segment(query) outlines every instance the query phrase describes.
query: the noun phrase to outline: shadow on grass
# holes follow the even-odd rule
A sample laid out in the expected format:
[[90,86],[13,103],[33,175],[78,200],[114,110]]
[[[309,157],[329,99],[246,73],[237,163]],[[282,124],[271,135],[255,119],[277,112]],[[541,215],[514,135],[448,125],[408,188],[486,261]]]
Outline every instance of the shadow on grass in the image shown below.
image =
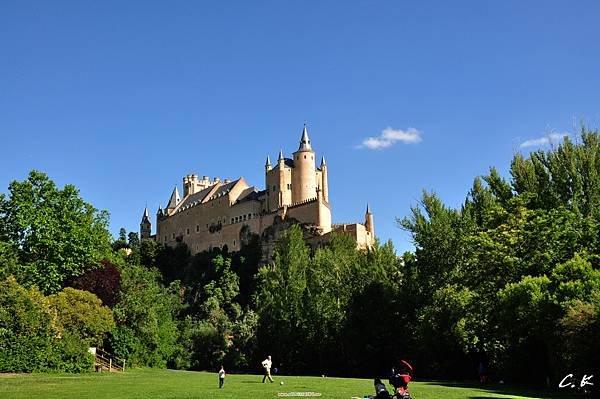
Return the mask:
[[[556,390],[540,388],[536,388],[529,386],[494,384],[493,383],[482,385],[475,382],[436,381],[424,381],[420,384],[471,389],[475,389],[492,394],[499,394],[509,396],[522,396],[535,398],[552,399],[580,399],[589,397],[584,394],[566,390]],[[491,396],[469,396],[465,399],[499,399]]]

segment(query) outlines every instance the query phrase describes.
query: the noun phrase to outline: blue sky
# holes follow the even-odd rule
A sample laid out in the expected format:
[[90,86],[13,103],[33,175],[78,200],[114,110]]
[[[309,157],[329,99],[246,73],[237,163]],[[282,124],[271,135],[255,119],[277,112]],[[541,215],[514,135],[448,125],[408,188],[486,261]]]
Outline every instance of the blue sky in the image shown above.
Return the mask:
[[375,215],[376,232],[383,241],[391,239],[399,252],[412,249],[410,237],[395,226],[395,217],[407,216],[423,190],[433,190],[450,206],[460,206],[474,178],[495,166],[505,175],[513,153],[547,148],[548,137],[572,136],[581,120],[592,127],[600,126],[600,4],[596,1],[359,1],[200,1],[144,2],[102,1],[0,1],[0,190],[5,191],[10,181],[23,178],[34,168],[48,173],[59,185],[74,183],[88,202],[111,213],[111,230],[115,235],[120,227],[137,231],[145,203],[154,214],[159,204],[165,204],[174,185],[190,172],[223,178],[243,178],[262,189],[265,156],[275,157],[281,147],[288,156],[297,149],[303,123],[307,121],[314,149],[327,158],[334,222],[361,221],[368,201]]

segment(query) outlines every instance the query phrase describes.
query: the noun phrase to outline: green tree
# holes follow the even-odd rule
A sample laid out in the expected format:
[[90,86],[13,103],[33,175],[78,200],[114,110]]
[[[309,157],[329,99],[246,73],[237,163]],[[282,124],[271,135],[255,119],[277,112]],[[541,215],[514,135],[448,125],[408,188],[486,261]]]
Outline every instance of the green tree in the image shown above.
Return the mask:
[[181,308],[178,282],[172,283],[169,287],[165,287],[160,284],[160,273],[156,270],[137,265],[127,265],[121,272],[121,291],[119,301],[113,309],[114,316],[117,326],[113,329],[110,339],[110,343],[116,355],[127,360],[129,364],[142,366],[165,367],[178,348],[177,338],[178,334],[176,318]]
[[88,268],[102,259],[110,256],[110,235],[107,229],[109,215],[104,211],[99,211],[79,197],[79,192],[73,185],[66,185],[61,191],[44,173],[31,171],[26,181],[13,181],[9,186],[9,193],[0,195],[0,238],[18,251],[18,266],[13,272],[19,282],[26,285],[36,285],[47,294],[59,291],[68,278],[80,275]]
[[95,346],[101,346],[106,334],[111,331],[114,325],[114,321],[112,312],[107,306],[103,306],[99,298],[94,294],[90,292],[67,287],[58,293],[50,296],[49,299],[50,305],[56,315],[56,322],[60,335],[67,334],[78,338],[84,343],[84,347]]
[[48,368],[48,360],[51,356],[53,343],[57,333],[53,325],[53,317],[49,307],[47,298],[38,290],[34,287],[30,289],[20,286],[13,276],[0,281],[0,372],[26,372],[43,371]]

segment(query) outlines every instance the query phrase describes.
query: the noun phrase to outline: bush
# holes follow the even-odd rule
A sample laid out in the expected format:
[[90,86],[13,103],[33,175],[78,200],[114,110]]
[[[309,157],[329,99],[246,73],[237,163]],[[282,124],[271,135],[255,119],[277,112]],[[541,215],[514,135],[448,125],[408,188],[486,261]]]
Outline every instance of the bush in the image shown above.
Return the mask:
[[52,324],[52,317],[47,300],[40,291],[35,288],[26,289],[18,284],[13,276],[0,282],[0,372],[29,372],[47,370],[49,357],[52,352],[52,345],[56,332]]

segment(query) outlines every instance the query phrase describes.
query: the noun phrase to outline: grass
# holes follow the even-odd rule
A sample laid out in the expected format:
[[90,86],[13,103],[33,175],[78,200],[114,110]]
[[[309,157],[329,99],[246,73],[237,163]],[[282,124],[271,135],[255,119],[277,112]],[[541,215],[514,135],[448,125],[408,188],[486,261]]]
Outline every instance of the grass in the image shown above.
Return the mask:
[[[372,380],[361,379],[275,376],[275,383],[261,383],[262,376],[254,375],[228,375],[223,389],[218,389],[218,378],[216,373],[142,369],[128,371],[124,373],[93,373],[80,375],[62,374],[0,374],[0,398],[5,399],[126,399],[210,399],[244,399],[277,398],[279,393],[302,392],[313,392],[321,394],[321,398],[348,399],[354,396],[362,397],[373,392]],[[421,382],[415,381],[410,384],[411,395],[416,399],[480,399],[503,398],[545,398],[560,399],[573,398],[565,393],[560,394],[495,385],[490,385],[485,388],[475,385],[441,382]]]

